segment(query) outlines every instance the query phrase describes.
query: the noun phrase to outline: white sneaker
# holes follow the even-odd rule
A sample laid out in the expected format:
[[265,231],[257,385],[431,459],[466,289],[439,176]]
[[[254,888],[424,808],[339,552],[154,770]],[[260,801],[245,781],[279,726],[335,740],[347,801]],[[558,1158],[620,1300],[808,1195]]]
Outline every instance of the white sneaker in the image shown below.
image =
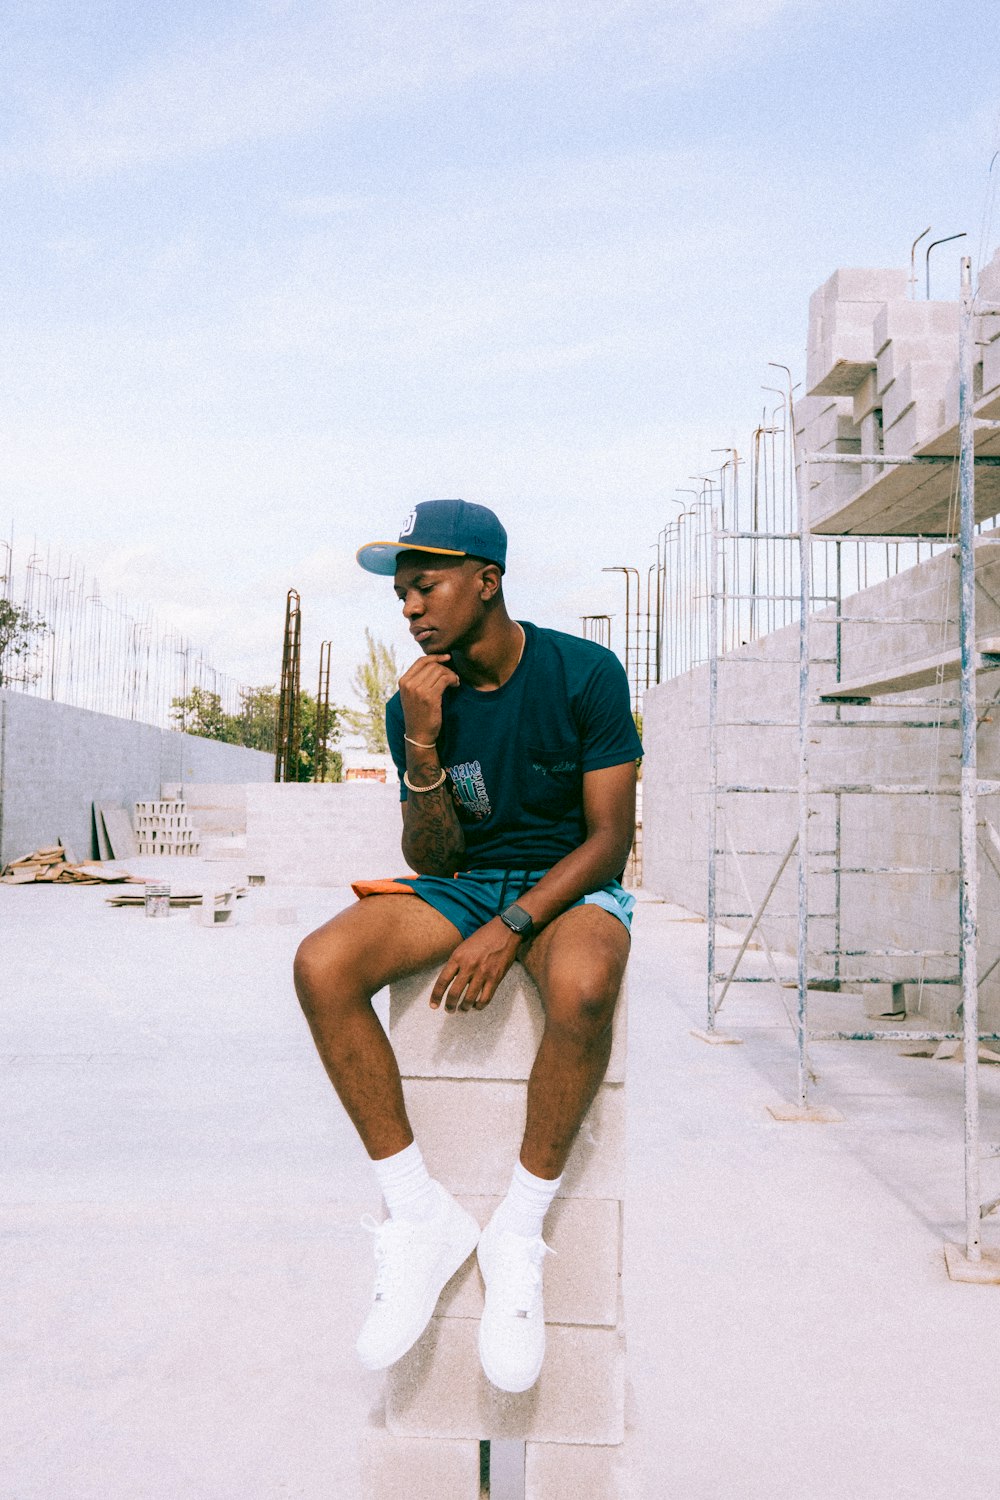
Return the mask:
[[486,1287],[485,1306],[480,1326],[479,1349],[483,1369],[493,1386],[508,1392],[522,1392],[534,1385],[540,1373],[545,1353],[545,1330],[542,1294],[542,1271],[545,1254],[552,1253],[541,1237],[532,1238],[497,1229],[492,1218],[480,1237],[477,1254]]
[[433,1184],[441,1198],[440,1210],[428,1221],[388,1220],[380,1224],[367,1214],[361,1224],[375,1235],[376,1272],[372,1306],[355,1345],[362,1364],[370,1370],[382,1370],[400,1359],[418,1339],[430,1320],[443,1287],[476,1247],[481,1227],[439,1183]]

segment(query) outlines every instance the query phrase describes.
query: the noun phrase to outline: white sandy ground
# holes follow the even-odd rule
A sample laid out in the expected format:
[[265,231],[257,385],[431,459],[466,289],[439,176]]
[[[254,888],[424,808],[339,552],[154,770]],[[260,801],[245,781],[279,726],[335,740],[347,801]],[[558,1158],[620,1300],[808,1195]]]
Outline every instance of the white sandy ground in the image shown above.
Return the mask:
[[[105,906],[102,888],[0,888],[4,1164],[2,1222],[5,1349],[0,1376],[0,1494],[7,1500],[356,1500],[359,1432],[380,1385],[354,1363],[351,1344],[368,1295],[370,1242],[357,1219],[378,1205],[363,1153],[324,1078],[290,988],[289,967],[298,938],[350,898],[343,892],[265,889],[256,900],[298,909],[296,925],[204,930],[182,912],[161,923]],[[775,1124],[764,1107],[793,1094],[794,1043],[777,1004],[755,986],[726,1002],[744,1046],[709,1048],[689,1034],[702,1019],[705,928],[674,907],[643,902],[637,915],[630,1016],[630,1160],[625,1277],[636,1457],[646,1500],[908,1500],[912,1497],[991,1497],[1000,1493],[1000,1287],[951,1284],[943,1267],[942,1242],[961,1236],[961,1068],[900,1056],[898,1046],[817,1046],[818,1099],[843,1110],[842,1125]],[[985,1137],[1000,1140],[1000,1068],[985,1071]],[[986,1164],[984,1190],[1000,1193],[1000,1163]],[[181,869],[196,884],[219,873],[185,861]],[[428,1026],[463,1023],[428,1013]]]

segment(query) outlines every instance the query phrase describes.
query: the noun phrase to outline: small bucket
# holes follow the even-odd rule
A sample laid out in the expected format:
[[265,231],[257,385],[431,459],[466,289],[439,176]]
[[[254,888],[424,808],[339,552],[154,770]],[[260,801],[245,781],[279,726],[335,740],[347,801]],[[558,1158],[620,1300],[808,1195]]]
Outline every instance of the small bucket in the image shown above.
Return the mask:
[[170,888],[169,884],[157,882],[147,882],[145,889],[145,899],[144,904],[146,918],[159,918],[170,917]]

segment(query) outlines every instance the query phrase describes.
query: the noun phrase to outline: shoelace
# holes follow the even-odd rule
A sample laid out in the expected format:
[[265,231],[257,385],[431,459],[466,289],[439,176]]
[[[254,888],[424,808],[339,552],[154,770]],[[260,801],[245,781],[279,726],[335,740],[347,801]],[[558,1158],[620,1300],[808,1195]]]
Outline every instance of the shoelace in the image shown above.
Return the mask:
[[534,1309],[542,1283],[541,1266],[546,1254],[556,1254],[540,1237],[524,1244],[523,1237],[508,1234],[501,1237],[497,1253],[501,1263],[498,1270],[502,1285],[507,1293],[507,1311],[518,1317],[529,1317]]
[[404,1254],[413,1236],[413,1224],[409,1221],[388,1219],[383,1222],[377,1222],[371,1214],[365,1214],[360,1222],[363,1229],[375,1236],[375,1251],[376,1269],[373,1301],[378,1302],[389,1301],[399,1281],[404,1261]]

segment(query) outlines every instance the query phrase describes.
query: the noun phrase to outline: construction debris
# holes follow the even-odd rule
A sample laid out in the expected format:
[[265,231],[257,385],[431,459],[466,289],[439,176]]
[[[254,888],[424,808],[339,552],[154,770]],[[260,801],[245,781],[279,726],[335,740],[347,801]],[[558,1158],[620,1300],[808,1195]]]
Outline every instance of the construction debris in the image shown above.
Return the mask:
[[[900,1055],[917,1058],[929,1058],[933,1060],[964,1062],[964,1046],[961,1040],[947,1039],[937,1043],[933,1042],[915,1047],[901,1049]],[[978,1051],[978,1058],[981,1063],[1000,1064],[1000,1052],[980,1040]]]
[[103,828],[110,851],[110,857],[114,859],[124,859],[136,856],[140,851],[127,811],[121,806],[94,803],[95,821],[99,820]]
[[[204,898],[203,892],[181,891],[171,891],[169,898],[171,908],[184,908],[204,905]],[[129,906],[140,907],[145,905],[145,893],[120,892],[106,899],[109,905],[119,907]],[[214,893],[214,902],[217,907],[225,904],[225,900],[232,892]],[[234,893],[236,898],[243,898],[247,893],[245,887],[238,887]]]
[[33,883],[96,884],[133,882],[139,878],[119,869],[107,869],[98,862],[88,861],[75,864],[68,859],[66,849],[60,845],[40,849],[9,863],[0,876],[0,882],[13,885]]

